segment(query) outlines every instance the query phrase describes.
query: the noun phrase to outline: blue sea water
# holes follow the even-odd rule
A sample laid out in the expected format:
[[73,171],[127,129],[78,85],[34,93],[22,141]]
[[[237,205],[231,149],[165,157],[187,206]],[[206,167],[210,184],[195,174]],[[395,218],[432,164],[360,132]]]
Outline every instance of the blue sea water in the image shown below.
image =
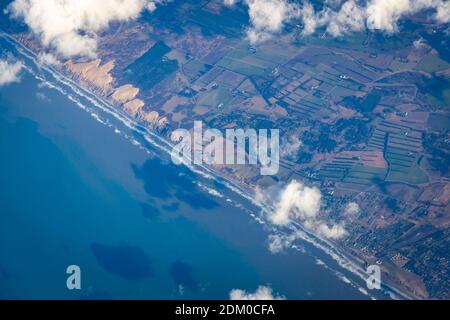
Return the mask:
[[[208,179],[185,168],[173,165],[166,156],[131,129],[106,112],[94,107],[90,100],[71,91],[46,71],[37,67],[23,50],[0,38],[0,48],[26,63],[19,83],[0,87],[0,299],[227,299],[231,290],[237,288],[254,292],[259,285],[269,285],[278,293],[289,299],[366,299],[370,297],[357,289],[364,287],[364,283],[342,268],[332,259],[308,243],[299,243],[300,251],[292,249],[282,254],[272,255],[267,248],[267,238],[271,231],[269,226],[260,223],[251,216],[260,210],[243,197],[232,192],[216,181]],[[69,291],[66,286],[66,267],[77,264],[81,268],[82,290]],[[370,296],[381,296],[376,292],[370,292]]]

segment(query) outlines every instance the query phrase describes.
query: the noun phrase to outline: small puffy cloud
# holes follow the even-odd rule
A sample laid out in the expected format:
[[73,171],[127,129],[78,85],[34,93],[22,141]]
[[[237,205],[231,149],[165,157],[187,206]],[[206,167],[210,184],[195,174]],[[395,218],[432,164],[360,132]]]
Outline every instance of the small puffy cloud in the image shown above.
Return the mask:
[[350,215],[352,216],[356,215],[360,213],[360,206],[355,202],[351,202],[347,204],[345,208],[345,213],[346,215]]
[[331,226],[331,227],[324,223],[319,223],[316,227],[316,232],[317,232],[323,237],[329,239],[337,240],[347,235],[347,233],[343,225],[336,224]]
[[38,61],[39,65],[48,65],[55,66],[60,65],[60,63],[56,56],[50,53],[40,53],[38,56]]
[[[293,180],[283,188],[276,191],[269,190],[265,193],[258,188],[257,197],[259,201],[272,201],[274,209],[268,214],[268,218],[271,223],[277,226],[288,226],[294,223],[299,223],[309,230],[313,231],[320,236],[330,239],[339,239],[345,236],[346,232],[344,226],[340,224],[334,224],[330,225],[319,216],[321,205],[322,195],[319,189],[315,187],[310,187],[297,180]],[[286,248],[298,237],[295,233],[289,236],[273,236],[269,237],[269,250],[273,253],[281,252]]]
[[11,63],[5,60],[0,60],[0,86],[6,85],[12,83],[19,82],[20,80],[20,70],[21,72],[23,66],[22,62],[18,61],[18,62]]
[[255,293],[246,292],[245,290],[237,289],[233,289],[230,293],[230,300],[285,300],[286,298],[277,294],[274,294],[272,288],[268,286],[259,286]]
[[435,18],[438,22],[443,23],[449,23],[450,21],[450,1],[446,1],[448,2],[443,2],[437,6],[437,10]]
[[283,143],[280,149],[280,155],[282,158],[286,158],[293,157],[298,154],[299,151],[303,144],[302,143],[300,139],[296,135],[292,135]]
[[287,21],[298,15],[297,7],[285,0],[245,0],[249,8],[249,14],[252,25],[250,29],[248,30],[247,35],[251,43],[256,43],[267,40],[269,38],[274,34],[279,33],[282,29],[286,21]]
[[313,188],[306,186],[301,182],[293,180],[282,190],[274,212],[273,212],[269,218],[274,225],[286,225],[290,223],[292,219],[296,220],[298,219],[303,220],[314,219],[319,212],[321,205],[321,194],[320,190],[314,187]]
[[92,57],[95,56],[97,48],[97,39],[96,32],[107,28],[112,21],[128,21],[137,18],[143,10],[154,10],[158,1],[142,0],[64,0],[15,0],[9,5],[7,10],[12,17],[23,20],[33,33],[37,35],[44,46],[53,48],[61,55],[65,57],[70,57],[79,55]]
[[327,28],[327,32],[333,36],[337,37],[347,33],[357,31],[361,31],[365,29],[365,14],[364,9],[359,6],[355,1],[351,0],[344,3],[338,12],[332,16],[329,23]]
[[423,38],[419,38],[419,39],[413,42],[413,44],[414,48],[418,50],[423,48],[427,47],[427,45],[424,39]]
[[49,102],[52,100],[46,95],[44,94],[46,93],[41,92],[37,91],[39,92],[36,92],[36,98],[42,101]]
[[283,235],[275,234],[269,235],[268,242],[268,248],[271,253],[274,254],[282,253],[283,252],[287,249],[291,247],[293,242],[298,238],[296,234],[294,233],[295,234],[287,235]]
[[394,1],[390,0],[373,0],[368,4],[367,11],[367,24],[370,29],[380,30],[392,33],[397,31],[397,22],[404,14],[409,13],[412,9],[411,4],[409,0],[398,0]]
[[448,23],[450,20],[450,2],[446,0],[377,0],[372,0],[368,2],[366,10],[367,20],[367,25],[369,29],[374,29],[393,33],[398,31],[398,24],[399,20],[413,14],[426,10],[434,10],[434,20],[439,23]]
[[307,1],[303,6],[300,12],[300,18],[303,24],[303,28],[302,35],[304,36],[308,36],[314,33],[316,29],[326,24],[329,19],[330,12],[327,8],[319,12],[315,12],[314,7]]
[[[287,0],[243,0],[242,2],[247,6],[251,25],[247,30],[247,37],[250,43],[259,43],[268,40],[274,35],[282,31],[282,29],[286,23],[299,15],[299,6]],[[230,7],[236,4],[240,0],[224,0],[224,4]]]
[[258,186],[256,186],[255,190],[255,194],[254,196],[256,201],[259,202],[263,202],[265,198],[264,192],[262,188]]
[[224,0],[224,4],[227,6],[231,6],[235,5],[238,1],[239,0]]

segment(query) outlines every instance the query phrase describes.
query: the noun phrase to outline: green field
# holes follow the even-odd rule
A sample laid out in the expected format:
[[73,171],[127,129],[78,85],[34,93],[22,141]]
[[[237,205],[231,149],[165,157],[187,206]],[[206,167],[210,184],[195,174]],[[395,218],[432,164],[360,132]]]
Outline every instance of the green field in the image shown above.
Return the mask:
[[205,106],[209,108],[216,108],[220,106],[222,103],[222,107],[226,106],[233,98],[233,96],[230,91],[226,89],[219,86],[218,88],[210,90],[202,94],[199,99],[197,105],[201,106]]
[[430,114],[430,116],[428,122],[428,126],[434,131],[445,131],[450,129],[450,118],[447,116],[439,114]]
[[450,64],[445,61],[441,59],[437,56],[437,55],[429,54],[426,56],[421,60],[417,66],[417,69],[431,73],[432,73],[450,68]]
[[167,46],[164,42],[159,41],[143,55],[127,67],[124,74],[126,79],[133,84],[142,89],[149,90],[169,75],[177,70],[178,64],[176,60],[167,60],[164,56],[171,51],[171,48]]
[[387,173],[387,169],[366,166],[359,164],[359,160],[348,158],[336,158],[325,165],[319,170],[319,178],[335,181],[365,185],[372,185],[377,184],[385,179]]
[[400,134],[390,133],[388,135],[388,142],[385,149],[385,157],[389,164],[389,172],[386,179],[388,181],[395,181],[413,184],[420,184],[428,182],[428,178],[424,171],[419,166],[417,163],[421,150],[421,140],[416,140]]
[[416,165],[412,165],[405,170],[399,170],[397,166],[392,166],[392,169],[390,169],[388,176],[386,180],[389,181],[397,181],[412,184],[420,184],[429,182],[428,177],[421,168]]
[[296,51],[292,48],[281,48],[277,45],[267,46],[260,46],[254,51],[250,50],[247,44],[242,44],[238,46],[231,52],[219,61],[217,65],[224,68],[247,76],[260,75],[275,68],[278,65],[283,63],[296,54]]

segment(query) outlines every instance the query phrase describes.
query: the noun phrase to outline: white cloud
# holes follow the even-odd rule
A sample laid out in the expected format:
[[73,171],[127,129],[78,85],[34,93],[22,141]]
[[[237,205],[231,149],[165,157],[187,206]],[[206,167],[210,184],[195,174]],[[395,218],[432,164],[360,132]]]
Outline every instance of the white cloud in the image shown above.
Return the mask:
[[331,226],[331,227],[324,223],[320,223],[314,228],[316,228],[316,232],[318,232],[324,238],[337,240],[347,235],[347,233],[343,225],[337,224]]
[[256,43],[267,40],[269,38],[274,34],[279,33],[282,29],[285,22],[298,15],[297,7],[285,0],[245,0],[249,8],[249,14],[252,25],[248,30],[247,35],[251,43]]
[[48,65],[55,66],[60,65],[60,61],[58,60],[56,56],[50,53],[40,53],[38,56],[38,61],[39,65]]
[[[250,43],[257,43],[265,41],[269,39],[274,35],[282,31],[285,23],[299,15],[299,9],[297,5],[287,0],[242,0],[243,3],[248,6],[248,12],[250,19],[251,25],[247,30],[247,37]],[[224,4],[227,6],[234,6],[240,0],[224,0]]]
[[[319,28],[325,26],[327,31],[331,36],[338,37],[351,32],[362,31],[366,29],[383,31],[389,33],[394,33],[398,31],[398,22],[402,19],[422,11],[427,10],[434,12],[432,19],[438,23],[450,23],[450,1],[444,0],[369,0],[365,1],[349,0],[333,0],[325,1],[324,6],[320,11],[316,11],[309,1],[292,2],[287,0],[243,0],[248,6],[251,25],[247,33],[250,42],[255,43],[269,39],[274,35],[281,32],[284,25],[290,21],[297,20],[303,24],[302,36],[312,35]],[[225,5],[232,6],[239,0],[224,0]]]
[[319,189],[305,186],[303,183],[293,180],[282,190],[278,201],[276,204],[276,208],[269,218],[274,225],[288,225],[293,220],[304,220],[315,219],[321,207],[321,194]]
[[419,39],[413,42],[413,44],[414,48],[419,50],[420,49],[427,47],[426,41],[423,38],[419,38]]
[[285,300],[286,298],[277,294],[274,294],[272,288],[267,286],[261,286],[255,291],[257,292],[251,293],[247,292],[244,290],[237,289],[233,289],[230,293],[230,300]]
[[227,6],[233,6],[239,1],[237,0],[224,0],[224,4]]
[[1,86],[19,81],[20,79],[19,75],[21,70],[23,66],[22,62],[17,62],[11,63],[7,61],[3,60],[0,60],[0,86]]
[[96,32],[106,28],[112,21],[128,21],[137,18],[143,10],[155,10],[155,5],[159,0],[154,1],[146,0],[110,0],[106,1],[102,0],[14,0],[8,7],[8,11],[12,17],[22,19],[33,32],[38,35],[41,41],[44,46],[54,48],[58,53],[66,58],[79,55],[93,57],[96,53],[97,45]]
[[394,0],[396,1],[388,0],[371,0],[368,4],[366,9],[367,19],[367,25],[369,29],[374,29],[388,32],[389,33],[393,33],[398,31],[398,21],[401,19],[424,10],[434,10],[435,14],[434,19],[440,23],[448,23],[450,19],[450,3],[446,0]]
[[372,0],[367,7],[367,25],[369,29],[372,29],[386,31],[389,33],[397,32],[397,22],[404,14],[408,13],[412,10],[411,5],[409,0],[398,0],[394,1],[390,0]]
[[337,14],[333,14],[327,30],[334,36],[339,36],[349,31],[361,31],[367,28],[371,30],[380,30],[391,34],[399,31],[398,28],[398,22],[402,19],[425,10],[431,10],[435,12],[434,16],[434,20],[439,23],[447,23],[450,19],[450,3],[446,0],[369,0],[363,5],[359,6],[355,0],[348,0],[343,3],[340,10]]
[[438,22],[443,23],[449,23],[450,21],[450,1],[446,1],[448,2],[442,3],[437,7],[437,12],[435,17]]
[[307,1],[303,6],[300,12],[300,18],[303,24],[303,28],[302,33],[303,36],[308,36],[314,33],[316,29],[324,25],[328,22],[330,18],[331,10],[326,8],[319,12],[315,12],[314,7]]
[[275,234],[269,235],[268,242],[268,247],[269,251],[273,254],[277,254],[283,252],[287,249],[291,247],[293,242],[297,239],[298,239],[298,236],[294,233],[295,234],[287,235],[283,235]]
[[[345,227],[341,224],[334,224],[330,225],[319,216],[321,205],[322,196],[320,190],[315,187],[308,187],[303,183],[296,180],[293,180],[283,188],[275,193],[271,188],[266,194],[259,188],[257,194],[257,200],[262,201],[273,202],[274,210],[269,213],[268,218],[271,223],[277,226],[288,226],[294,223],[299,223],[308,229],[323,237],[330,239],[339,239],[346,235]],[[269,250],[273,253],[277,253],[282,251],[286,248],[297,238],[296,233],[288,236],[269,236]]]
[[352,31],[361,31],[365,29],[365,14],[364,9],[359,6],[355,1],[349,0],[343,4],[339,11],[335,14],[331,18],[327,28],[327,32],[333,36],[337,37]]
[[300,140],[297,135],[292,135],[283,143],[280,149],[280,156],[283,158],[296,156],[303,144]]
[[351,202],[347,204],[345,208],[345,213],[346,215],[350,215],[352,216],[356,215],[360,213],[360,206],[355,202]]

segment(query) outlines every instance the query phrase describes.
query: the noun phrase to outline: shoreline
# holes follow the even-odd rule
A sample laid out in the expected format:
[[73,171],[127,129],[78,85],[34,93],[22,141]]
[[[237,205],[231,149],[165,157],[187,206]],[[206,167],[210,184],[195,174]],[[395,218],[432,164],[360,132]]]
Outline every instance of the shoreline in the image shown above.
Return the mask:
[[[166,154],[170,154],[173,144],[163,137],[147,128],[121,110],[113,106],[103,98],[83,87],[78,83],[65,75],[60,71],[51,66],[38,64],[36,53],[27,47],[19,41],[5,32],[1,31],[0,36],[13,44],[18,46],[27,52],[29,56],[23,52],[19,52],[33,61],[38,66],[51,74],[57,80],[70,87],[74,92],[92,103],[96,108],[100,108],[102,111],[111,115],[124,124],[130,129],[138,133],[151,145]],[[341,248],[307,230],[299,224],[295,222],[295,227],[276,228],[284,234],[288,231],[293,232],[297,232],[301,234],[300,239],[309,243],[338,263],[339,266],[365,281],[365,272],[360,262],[356,261],[358,258],[346,252]],[[215,180],[237,195],[241,196],[260,209],[265,213],[270,212],[273,208],[267,204],[256,201],[253,195],[254,191],[244,186],[237,183],[211,168],[204,166],[191,165],[186,167],[195,173],[200,175],[209,180]],[[403,299],[411,299],[410,296],[394,286],[387,284],[383,284],[384,290],[389,291]],[[266,222],[265,215],[262,216]]]

